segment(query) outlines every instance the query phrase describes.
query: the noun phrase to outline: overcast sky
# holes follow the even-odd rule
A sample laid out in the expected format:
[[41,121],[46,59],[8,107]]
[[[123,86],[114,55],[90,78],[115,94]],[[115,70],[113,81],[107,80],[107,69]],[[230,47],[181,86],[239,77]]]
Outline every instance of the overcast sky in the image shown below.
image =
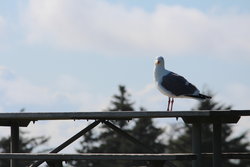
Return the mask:
[[[246,0],[209,1],[183,0],[146,0],[140,1],[136,0],[14,0],[10,1],[0,0],[0,112],[13,112],[25,108],[26,112],[35,111],[100,111],[108,107],[111,96],[117,92],[118,85],[122,84],[126,86],[131,95],[132,101],[136,102],[135,107],[143,106],[148,110],[166,110],[167,99],[156,90],[153,83],[153,69],[155,56],[164,56],[166,68],[184,76],[203,91],[208,89],[215,93],[214,99],[227,105],[232,105],[234,109],[249,109],[250,79],[249,75],[250,69],[250,1]],[[198,103],[193,100],[180,99],[175,101],[174,110],[189,110]]]

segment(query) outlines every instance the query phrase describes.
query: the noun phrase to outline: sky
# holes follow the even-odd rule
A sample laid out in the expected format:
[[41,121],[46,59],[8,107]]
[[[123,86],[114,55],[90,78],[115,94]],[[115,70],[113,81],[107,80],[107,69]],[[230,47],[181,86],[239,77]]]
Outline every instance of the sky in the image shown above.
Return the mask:
[[[209,1],[183,0],[157,0],[153,1],[147,0],[142,1],[136,0],[18,0],[10,1],[0,0],[0,112],[17,112],[24,108],[26,112],[67,111],[102,111],[108,107],[112,96],[118,92],[118,85],[125,85],[137,110],[141,106],[151,111],[166,111],[167,98],[161,94],[156,89],[153,82],[153,75],[154,61],[157,56],[163,56],[165,60],[165,65],[167,69],[184,76],[203,92],[209,90],[214,93],[214,100],[226,105],[232,105],[233,109],[249,109],[250,79],[249,75],[250,69],[250,1],[246,0]],[[189,110],[197,105],[197,101],[188,99],[175,99],[174,110]],[[241,127],[247,127],[248,118],[241,122]],[[55,127],[62,127],[62,123],[53,123]],[[38,134],[43,130],[30,130]],[[43,126],[53,126],[49,123]]]

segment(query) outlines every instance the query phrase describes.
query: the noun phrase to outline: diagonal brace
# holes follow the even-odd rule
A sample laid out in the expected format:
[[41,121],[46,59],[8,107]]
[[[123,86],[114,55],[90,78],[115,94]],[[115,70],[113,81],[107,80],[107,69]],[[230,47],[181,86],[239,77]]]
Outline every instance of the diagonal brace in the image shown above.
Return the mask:
[[[89,125],[85,128],[76,134],[66,141],[50,152],[51,153],[57,153],[68,146],[69,145],[79,138],[92,129],[97,126],[100,122],[99,120],[97,121],[96,121]],[[36,162],[30,165],[30,167],[37,167],[43,163],[45,161],[43,160],[39,160],[41,161],[36,161]]]
[[119,134],[123,136],[132,142],[140,146],[145,149],[149,152],[151,152],[155,153],[155,151],[144,144],[129,134],[121,129],[110,122],[105,120],[106,121],[103,121],[104,124],[108,126],[108,127],[112,129]]
[[[151,148],[147,146],[132,136],[121,129],[110,122],[105,120],[104,119],[103,123],[115,131],[119,134],[123,136],[132,142],[139,145],[144,148],[148,150],[150,152],[156,153],[155,152],[152,148]],[[177,167],[174,164],[169,161],[166,161],[161,165],[162,167],[165,162],[169,167]],[[153,163],[152,161],[151,163]]]

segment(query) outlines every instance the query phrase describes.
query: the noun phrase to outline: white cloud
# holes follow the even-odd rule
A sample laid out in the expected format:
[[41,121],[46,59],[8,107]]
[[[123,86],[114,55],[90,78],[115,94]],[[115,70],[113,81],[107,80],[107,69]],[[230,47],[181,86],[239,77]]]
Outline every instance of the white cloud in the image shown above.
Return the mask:
[[2,97],[1,103],[9,105],[17,105],[21,104],[25,105],[30,104],[34,104],[39,105],[47,103],[53,101],[51,95],[49,95],[49,91],[47,88],[43,87],[36,86],[32,84],[28,81],[20,77],[19,77],[8,69],[4,67],[0,67],[0,81],[1,99]]
[[243,109],[249,109],[250,107],[249,99],[250,89],[249,85],[248,85],[241,83],[236,82],[228,85],[223,89],[222,90],[219,95],[216,95],[215,98],[217,101],[221,101],[222,103],[224,102],[228,105],[232,105],[233,109],[239,110]]
[[81,82],[74,78],[66,75],[60,77],[54,81],[50,81],[54,83],[49,86],[45,86],[37,85],[24,78],[20,77],[16,74],[10,70],[4,67],[0,67],[0,99],[1,111],[7,110],[20,109],[24,107],[29,110],[75,110],[101,110],[103,106],[103,99],[107,99],[104,95],[98,94],[97,95],[89,93],[82,85]]
[[[249,110],[250,106],[249,99],[250,89],[249,85],[248,85],[241,83],[233,83],[225,87],[225,89],[222,95],[217,98],[222,101],[222,99],[227,102],[227,103],[232,105],[233,109],[238,110]],[[247,135],[248,138],[250,138],[249,127],[250,116],[242,116],[236,125],[235,123],[233,127],[234,132],[233,137],[236,136],[240,135],[245,132],[248,132]]]
[[197,9],[190,8],[186,8],[179,6],[172,6],[158,5],[152,13],[139,8],[128,9],[123,6],[109,3],[105,1],[94,0],[90,1],[74,0],[73,2],[69,0],[31,0],[23,18],[29,30],[28,35],[28,41],[32,43],[48,43],[56,47],[97,52],[109,55],[134,55],[139,54],[143,55],[152,54],[187,55],[194,54],[201,54],[221,56],[236,56],[249,57],[250,51],[250,38],[248,30],[250,29],[250,15],[230,12],[218,15],[211,13],[204,13]]
[[[38,121],[34,123],[30,123],[28,127],[22,128],[22,130],[27,131],[28,131],[30,136],[45,136],[50,137],[49,143],[48,146],[44,146],[47,148],[45,149],[50,148],[54,149],[55,148],[64,142],[77,133],[84,128],[89,124],[93,122],[94,121],[83,121],[63,120],[58,120],[54,121]],[[75,148],[79,145],[79,140],[76,141],[69,146],[61,151],[62,152],[72,153],[75,152]]]
[[238,136],[242,134],[243,133],[247,132],[247,137],[250,138],[249,127],[249,123],[250,119],[249,116],[244,116],[244,117],[242,116],[238,122],[238,123],[233,126],[234,134],[232,135],[237,136]]
[[[71,120],[56,120],[52,121],[42,121],[30,122],[30,124],[26,127],[22,127],[21,130],[29,133],[25,134],[29,137],[33,137],[42,136],[50,137],[48,144],[37,148],[33,151],[35,152],[46,149],[50,148],[53,149],[55,148],[86,127],[90,124],[93,123],[93,120],[88,121],[84,120],[79,120],[75,121]],[[80,147],[79,146],[79,142],[82,138],[80,136],[80,138],[67,147],[62,150],[61,153],[76,153],[75,149]],[[10,131],[9,127],[0,127],[1,132],[0,137],[5,137],[10,136]],[[97,133],[101,131],[100,126],[98,126],[92,130],[95,131],[93,132]]]
[[[65,108],[68,109],[76,111],[99,111],[105,107],[106,107],[107,101],[108,98],[103,95],[97,95],[88,93],[88,92],[82,83],[75,78],[67,75],[64,75],[58,78],[49,86],[43,86],[37,85],[22,77],[21,77],[16,73],[5,67],[0,66],[0,112],[8,112],[10,108],[17,108],[16,112],[22,108],[20,107],[25,107],[27,109],[26,112],[33,111],[51,111],[56,112],[55,108],[61,111],[65,111]],[[30,136],[47,136],[51,137],[49,143],[45,148],[54,148],[68,139],[92,122],[93,121],[38,121],[34,124],[31,122],[29,126],[21,129],[25,131],[28,131]],[[61,152],[75,152],[75,148],[77,148],[79,144],[79,140],[67,148]],[[9,128],[1,128],[2,132],[0,136],[9,136]],[[98,127],[95,131],[99,131]]]

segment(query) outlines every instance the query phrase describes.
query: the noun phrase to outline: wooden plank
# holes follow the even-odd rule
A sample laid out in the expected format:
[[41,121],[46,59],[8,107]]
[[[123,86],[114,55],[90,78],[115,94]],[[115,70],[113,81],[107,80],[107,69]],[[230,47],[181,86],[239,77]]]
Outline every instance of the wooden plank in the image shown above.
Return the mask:
[[106,112],[42,112],[34,113],[36,112],[14,113],[0,113],[0,120],[28,120],[32,121],[41,120],[64,120],[89,119],[106,119],[111,120],[122,119],[145,118],[156,118],[179,117],[214,117],[212,116],[221,117],[226,117],[239,116],[243,115],[246,116],[250,116],[250,110],[238,110],[240,111],[235,110],[231,111],[232,110],[224,110],[220,111],[176,111],[172,112],[162,111],[147,111],[143,112],[139,111],[128,111],[116,112],[118,111]]
[[[35,153],[0,153],[0,159],[10,159],[31,160],[82,160],[112,160],[116,159],[123,160],[195,160],[196,158],[195,154],[189,153],[164,154],[136,154],[106,153],[94,153],[72,154],[66,154],[46,153],[48,154],[42,153],[37,154]],[[237,152],[239,153],[233,152],[235,153],[222,153],[222,158],[225,159],[250,159],[250,152]],[[213,154],[214,153],[202,153],[202,157],[205,158],[212,158]]]
[[237,123],[239,121],[240,117],[241,116],[215,116],[217,117],[213,116],[207,116],[209,117],[202,116],[196,117],[198,116],[192,116],[188,117],[182,117],[182,118],[184,122],[189,124],[192,123],[205,123],[210,124],[218,122],[223,123]]
[[147,112],[139,112],[133,111],[135,112],[124,111],[120,112],[114,111],[110,112],[50,112],[30,113],[0,113],[0,120],[7,120],[5,119],[12,120],[18,120],[22,119],[27,120],[52,120],[73,119],[122,119],[143,118],[157,118],[172,117],[193,116],[209,116],[209,112],[207,111],[197,112],[193,111],[183,112],[177,111],[179,112],[168,112],[164,111],[160,112],[159,111],[151,112],[147,111]]
[[249,152],[247,153],[223,153],[222,156],[223,159],[250,159],[250,153]]
[[18,125],[20,127],[27,127],[29,125],[30,121],[31,120],[20,120],[6,119],[0,119],[0,126],[7,126]]
[[59,160],[63,161],[72,160],[193,160],[197,157],[195,155],[190,153],[183,154],[125,154],[105,153],[94,153],[74,154],[59,154],[53,153],[45,154],[25,153],[0,153],[0,159],[9,159],[30,160]]
[[[250,159],[250,152],[232,152],[230,153],[222,153],[222,159]],[[212,158],[213,154],[214,153],[202,153],[202,157],[205,158]]]

